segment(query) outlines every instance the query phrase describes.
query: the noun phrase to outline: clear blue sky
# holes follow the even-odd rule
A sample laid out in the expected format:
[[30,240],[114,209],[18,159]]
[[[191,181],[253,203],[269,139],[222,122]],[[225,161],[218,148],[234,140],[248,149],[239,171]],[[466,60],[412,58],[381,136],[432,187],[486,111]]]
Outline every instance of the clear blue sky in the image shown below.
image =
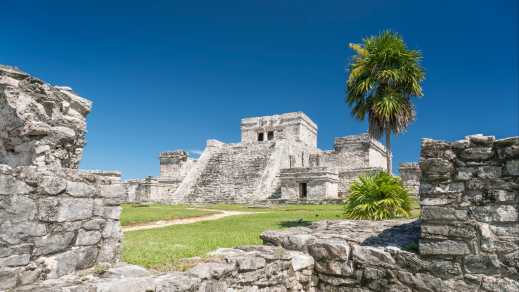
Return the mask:
[[94,106],[88,120],[88,140],[81,168],[120,169],[127,179],[158,174],[158,152],[180,148],[196,152],[204,148],[206,139],[214,138],[226,142],[238,142],[240,117],[296,111],[305,111],[319,126],[319,147],[330,150],[334,137],[366,131],[367,124],[352,119],[344,100],[344,83],[347,64],[353,54],[346,45],[388,28],[401,33],[410,47],[423,51],[427,78],[424,84],[425,96],[417,101],[417,119],[407,132],[394,140],[395,167],[400,161],[413,161],[419,159],[419,144],[422,137],[453,140],[474,133],[492,134],[501,137],[519,135],[518,72],[518,0],[489,1],[217,1],[104,1],[96,0],[70,1],[2,0],[2,17],[0,45],[0,63],[18,66],[30,73],[56,85],[68,85],[81,95],[94,101]]

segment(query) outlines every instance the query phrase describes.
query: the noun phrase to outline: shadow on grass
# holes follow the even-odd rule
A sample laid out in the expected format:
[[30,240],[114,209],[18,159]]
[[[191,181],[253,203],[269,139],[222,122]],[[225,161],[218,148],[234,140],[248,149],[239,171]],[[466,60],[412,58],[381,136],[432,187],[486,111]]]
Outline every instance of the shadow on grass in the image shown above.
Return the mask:
[[284,228],[297,227],[305,227],[311,225],[312,223],[313,222],[302,219],[297,219],[299,220],[284,221],[280,222],[279,225],[279,226]]

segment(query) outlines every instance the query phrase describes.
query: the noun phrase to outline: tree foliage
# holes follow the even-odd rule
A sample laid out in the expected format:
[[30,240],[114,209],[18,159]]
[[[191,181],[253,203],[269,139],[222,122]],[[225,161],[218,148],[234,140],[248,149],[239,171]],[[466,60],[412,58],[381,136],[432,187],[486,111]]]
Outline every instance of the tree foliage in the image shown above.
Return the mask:
[[364,39],[362,44],[350,44],[350,48],[356,52],[349,67],[349,73],[346,86],[347,90],[346,101],[352,109],[352,114],[356,119],[363,120],[367,117],[369,125],[369,133],[372,138],[379,139],[386,133],[388,152],[391,152],[389,140],[390,133],[398,134],[406,130],[409,125],[415,118],[415,108],[410,97],[423,95],[421,84],[425,77],[425,73],[420,63],[422,57],[420,51],[408,49],[402,38],[396,33],[389,31],[385,31],[377,36],[372,36]]

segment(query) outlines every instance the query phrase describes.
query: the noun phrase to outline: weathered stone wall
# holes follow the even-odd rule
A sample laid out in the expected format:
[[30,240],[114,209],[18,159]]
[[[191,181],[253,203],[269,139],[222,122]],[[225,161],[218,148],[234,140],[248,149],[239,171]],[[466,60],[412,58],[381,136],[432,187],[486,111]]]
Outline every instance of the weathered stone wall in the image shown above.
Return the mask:
[[415,163],[401,163],[399,169],[400,176],[402,183],[409,191],[413,196],[418,196],[420,186],[421,172],[419,164]]
[[189,171],[195,161],[189,157],[187,152],[183,150],[178,150],[170,152],[160,152],[160,177],[167,177],[172,179],[176,179],[181,181]]
[[491,136],[474,135],[453,143],[426,139],[422,141],[421,160],[420,165],[422,173],[420,192],[422,211],[422,229],[420,247],[420,254],[430,260],[449,263],[457,274],[463,274],[466,279],[476,281],[485,276],[490,276],[513,280],[519,280],[519,137],[497,140]]
[[28,284],[38,280],[56,278],[94,265],[101,262],[114,262],[118,260],[121,237],[119,222],[120,210],[119,204],[126,199],[126,185],[120,181],[120,174],[95,171],[91,172],[78,171],[78,167],[82,152],[86,125],[85,116],[90,110],[91,102],[72,93],[70,89],[53,87],[16,69],[0,66],[0,290]]
[[266,231],[261,236],[265,244],[273,246],[254,246],[220,250],[212,254],[213,259],[206,263],[202,263],[183,273],[154,274],[136,267],[121,266],[110,270],[102,277],[94,276],[81,280],[79,275],[72,275],[58,281],[49,280],[32,286],[23,287],[20,291],[101,291],[343,291],[372,291],[500,291],[519,292],[518,250],[519,224],[517,216],[519,181],[519,136],[496,141],[493,137],[472,136],[464,140],[452,143],[428,140],[423,140],[421,165],[422,175],[421,188],[422,220],[350,221],[319,221],[307,227],[298,227],[275,231]]
[[78,96],[69,87],[54,87],[15,68],[0,65],[0,116],[2,120],[0,124],[0,164],[7,164],[13,166],[39,165],[58,166],[72,168],[77,168],[82,155],[85,138],[86,124],[85,119],[91,108],[91,102]]
[[[337,172],[324,167],[313,167],[311,168],[294,168],[282,169],[279,175],[281,184],[281,199],[291,201],[302,200],[317,201],[338,199],[338,192],[337,188],[339,180]],[[302,198],[301,195],[301,183],[305,183],[307,190],[306,197]]]
[[208,292],[231,291],[262,291],[266,292],[283,291],[313,291],[312,282],[313,258],[301,252],[289,251],[278,247],[266,246],[249,246],[233,249],[220,249],[210,254],[212,259],[208,262],[199,264],[186,272],[175,272],[156,274],[136,266],[122,265],[109,270],[101,276],[90,275],[82,278],[77,275],[72,275],[60,281],[48,281],[24,287],[18,291],[65,292],[76,291],[103,292],[111,291],[142,292],[152,291],[159,292],[204,291]]
[[110,180],[103,180],[98,176],[86,174],[78,174],[76,170],[39,168],[32,166],[12,168],[6,165],[0,165],[0,288],[9,288],[23,284],[27,284],[39,279],[54,278],[82,269],[90,267],[99,262],[113,262],[118,259],[121,236],[119,224],[120,209],[119,205],[126,195],[124,185]]
[[359,135],[352,135],[343,137],[339,137],[335,139],[334,151],[326,151],[322,152],[319,158],[318,166],[324,166],[337,169],[340,172],[373,167],[386,167],[385,148],[380,142],[370,138],[368,134],[363,134]]
[[268,132],[273,132],[273,137],[272,141],[286,140],[290,141],[303,143],[313,147],[317,147],[317,125],[307,116],[301,112],[295,112],[278,115],[246,118],[241,120],[241,143],[258,143],[258,134],[263,132],[263,141],[269,141]]

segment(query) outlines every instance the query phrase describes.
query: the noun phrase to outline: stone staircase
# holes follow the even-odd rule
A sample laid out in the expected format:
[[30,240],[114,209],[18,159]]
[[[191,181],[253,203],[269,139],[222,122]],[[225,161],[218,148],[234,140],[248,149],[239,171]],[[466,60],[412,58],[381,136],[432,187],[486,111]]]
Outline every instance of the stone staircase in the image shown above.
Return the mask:
[[263,198],[251,198],[260,184],[270,158],[274,151],[276,146],[275,142],[267,142],[259,144],[226,144],[221,146],[210,158],[187,197],[187,201],[194,202],[239,202],[243,203],[255,199],[265,199]]

